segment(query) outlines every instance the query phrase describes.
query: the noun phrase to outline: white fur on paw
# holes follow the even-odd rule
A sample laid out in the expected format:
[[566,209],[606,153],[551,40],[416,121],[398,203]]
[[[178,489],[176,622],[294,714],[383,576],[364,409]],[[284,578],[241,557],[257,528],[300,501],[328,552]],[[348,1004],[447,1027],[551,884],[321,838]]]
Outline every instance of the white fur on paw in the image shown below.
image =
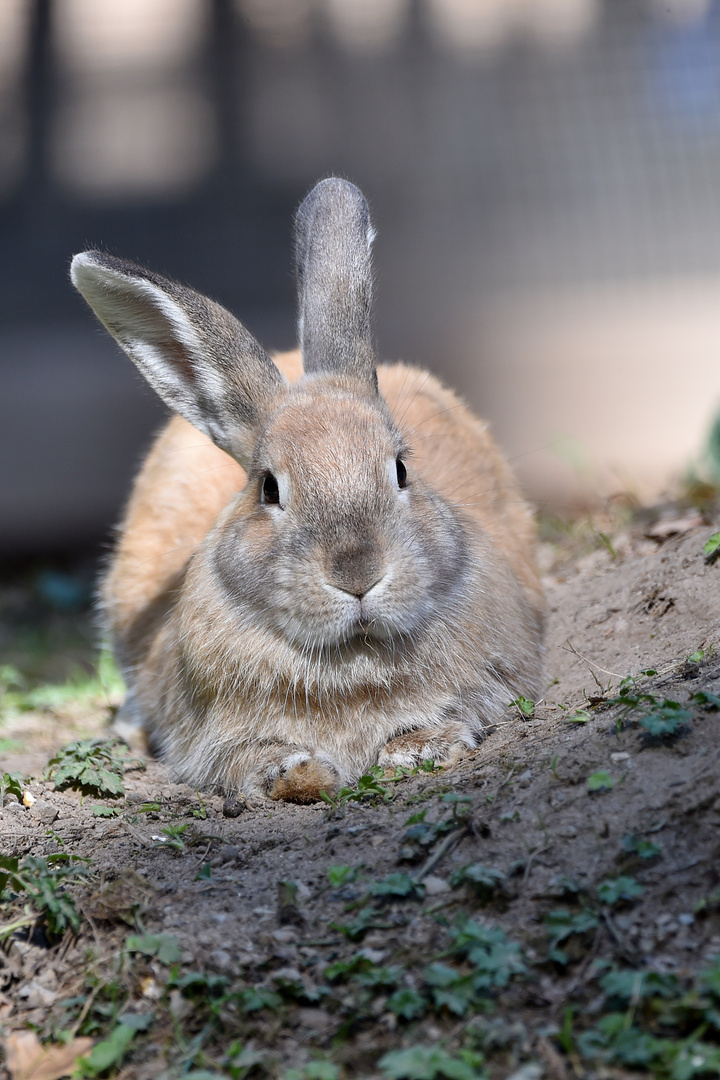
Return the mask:
[[384,750],[380,754],[378,760],[378,764],[383,767],[393,766],[398,767],[413,767],[421,762],[423,759],[414,753],[396,751],[398,752],[388,753]]
[[274,780],[286,773],[291,769],[311,760],[312,756],[308,751],[296,751],[283,758],[279,763],[270,767],[267,772],[267,776],[268,780]]

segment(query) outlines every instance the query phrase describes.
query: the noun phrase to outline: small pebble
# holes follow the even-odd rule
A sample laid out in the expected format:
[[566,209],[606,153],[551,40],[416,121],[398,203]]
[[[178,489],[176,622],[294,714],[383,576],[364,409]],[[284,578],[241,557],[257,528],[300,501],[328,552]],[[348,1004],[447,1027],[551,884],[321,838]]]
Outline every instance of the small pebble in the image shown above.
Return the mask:
[[240,792],[236,794],[227,796],[223,803],[222,812],[224,817],[233,818],[240,816],[247,808],[247,803],[244,797]]
[[59,815],[59,810],[50,803],[44,800],[39,800],[32,806],[31,810],[32,816],[44,825],[49,825],[55,822]]
[[277,980],[283,980],[292,983],[302,983],[302,975],[298,969],[291,967],[284,967],[276,970],[273,974],[273,978]]
[[295,942],[297,939],[297,932],[291,927],[285,926],[277,929],[271,932],[271,937],[279,944],[289,944]]
[[332,1018],[330,1013],[321,1009],[307,1008],[302,1008],[298,1010],[298,1019],[301,1026],[319,1030],[326,1028],[332,1023]]
[[34,979],[18,990],[17,993],[18,997],[27,999],[28,1008],[47,1008],[53,1004],[59,996],[59,992],[42,985],[38,979]]
[[432,896],[447,892],[451,889],[448,881],[440,877],[432,875],[429,875],[423,879],[427,895]]
[[233,961],[230,953],[223,949],[217,949],[210,952],[208,959],[212,967],[216,970],[221,972],[230,970],[233,966]]
[[159,1000],[163,995],[164,990],[152,976],[147,976],[140,981],[140,992],[143,997],[150,1000]]
[[360,954],[366,958],[367,958],[370,963],[375,965],[380,964],[387,954],[387,950],[381,950],[370,948],[364,948],[360,950]]
[[239,855],[239,850],[235,845],[227,844],[223,844],[219,849],[216,855],[211,861],[211,865],[216,866],[235,861]]
[[193,1003],[184,998],[182,994],[179,990],[175,989],[171,991],[169,1001],[169,1010],[171,1014],[176,1021],[182,1021],[194,1007]]

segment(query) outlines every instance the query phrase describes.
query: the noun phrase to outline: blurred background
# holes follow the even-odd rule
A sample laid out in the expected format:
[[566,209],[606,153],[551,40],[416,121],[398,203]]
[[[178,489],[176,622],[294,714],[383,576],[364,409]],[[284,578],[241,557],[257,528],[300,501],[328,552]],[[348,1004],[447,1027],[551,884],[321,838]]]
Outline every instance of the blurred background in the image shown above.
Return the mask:
[[720,401],[720,1],[699,0],[0,0],[0,553],[8,557],[94,546],[106,539],[163,409],[68,284],[70,254],[92,245],[134,259],[206,292],[232,309],[270,350],[291,347],[295,339],[291,225],[293,210],[316,179],[334,173],[354,180],[369,198],[377,228],[377,339],[381,355],[428,366],[462,391],[487,419],[536,502],[545,507],[572,507],[624,492],[651,499],[698,460]]

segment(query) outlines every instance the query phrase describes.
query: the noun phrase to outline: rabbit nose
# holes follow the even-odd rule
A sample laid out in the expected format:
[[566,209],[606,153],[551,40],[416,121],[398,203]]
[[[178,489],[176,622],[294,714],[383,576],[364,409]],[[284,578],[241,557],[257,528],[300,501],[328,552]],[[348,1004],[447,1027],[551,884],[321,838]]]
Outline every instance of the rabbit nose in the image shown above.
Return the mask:
[[361,599],[384,575],[383,561],[378,551],[370,547],[362,546],[349,548],[334,553],[330,566],[329,579],[330,583],[337,588]]

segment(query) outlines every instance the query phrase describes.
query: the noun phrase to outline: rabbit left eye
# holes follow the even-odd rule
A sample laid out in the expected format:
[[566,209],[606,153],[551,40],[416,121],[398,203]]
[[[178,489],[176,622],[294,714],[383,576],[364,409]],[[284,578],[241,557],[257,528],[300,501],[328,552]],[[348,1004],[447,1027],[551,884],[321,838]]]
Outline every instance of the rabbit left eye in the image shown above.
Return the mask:
[[399,489],[403,489],[407,487],[407,470],[402,460],[399,456],[396,460],[397,481]]
[[279,505],[279,489],[277,480],[273,474],[269,472],[264,475],[262,490],[263,502],[266,504],[275,505]]

